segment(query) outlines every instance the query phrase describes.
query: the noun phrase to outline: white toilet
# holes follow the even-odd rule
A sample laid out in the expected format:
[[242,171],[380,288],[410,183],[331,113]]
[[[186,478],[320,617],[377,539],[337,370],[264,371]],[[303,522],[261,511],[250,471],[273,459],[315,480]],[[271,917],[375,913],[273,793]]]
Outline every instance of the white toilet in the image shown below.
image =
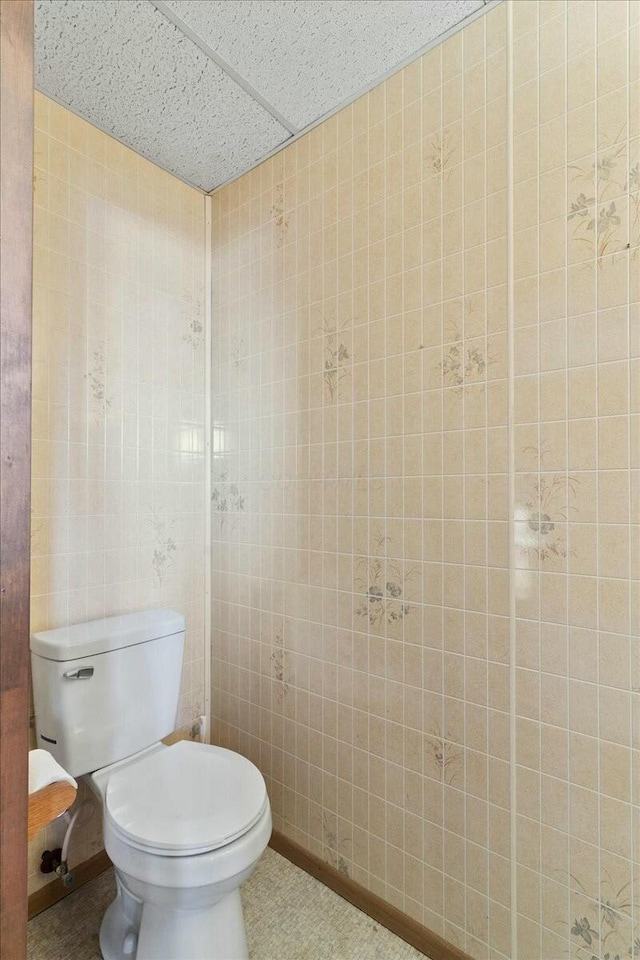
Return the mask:
[[271,811],[263,777],[251,762],[232,751],[191,741],[166,746],[159,741],[175,728],[184,641],[184,617],[170,610],[152,610],[34,634],[31,639],[32,670],[38,746],[47,749],[65,769],[75,777],[90,773],[89,783],[103,803],[105,847],[115,867],[118,893],[101,923],[100,946],[104,960],[234,960],[248,956],[239,885],[248,878],[267,845],[271,831]]

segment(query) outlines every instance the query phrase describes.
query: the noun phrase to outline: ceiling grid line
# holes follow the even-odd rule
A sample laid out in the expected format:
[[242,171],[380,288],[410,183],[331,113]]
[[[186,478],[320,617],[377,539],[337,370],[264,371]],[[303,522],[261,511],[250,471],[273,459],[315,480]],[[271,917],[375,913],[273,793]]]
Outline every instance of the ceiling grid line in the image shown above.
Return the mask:
[[179,30],[200,49],[202,53],[228,74],[231,79],[241,87],[275,119],[293,135],[299,133],[299,128],[293,124],[285,117],[264,97],[255,88],[252,84],[211,48],[209,44],[194,30],[172,9],[162,0],[148,0],[151,4]]
[[243,175],[341,110],[503,0],[125,0],[36,0],[36,88],[170,173],[208,193]]
[[321,125],[363,96],[369,93],[396,73],[422,57],[428,52],[480,17],[484,16],[492,9],[507,1],[505,0],[481,0],[482,5],[474,11],[442,33],[430,40],[420,48],[400,61],[369,84],[343,100],[328,111],[300,129],[288,139],[277,145],[260,159],[253,167],[249,168],[239,175],[235,174],[205,192],[208,196],[212,196],[255,167],[268,160],[306,135],[312,130]]

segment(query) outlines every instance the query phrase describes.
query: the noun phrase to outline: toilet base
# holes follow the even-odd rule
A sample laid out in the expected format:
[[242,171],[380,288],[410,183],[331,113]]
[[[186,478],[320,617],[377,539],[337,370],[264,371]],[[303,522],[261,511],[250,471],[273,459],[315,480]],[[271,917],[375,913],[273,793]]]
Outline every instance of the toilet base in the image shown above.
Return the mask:
[[187,957],[191,960],[248,960],[248,950],[239,888],[235,889],[211,906],[193,909],[173,909],[148,903],[143,903],[126,890],[117,876],[118,894],[105,914],[100,931],[100,947],[103,960],[183,960]]
[[103,960],[135,960],[140,923],[143,906],[142,902],[123,889],[120,879],[116,872],[117,895],[108,908],[102,921],[99,938],[100,948]]

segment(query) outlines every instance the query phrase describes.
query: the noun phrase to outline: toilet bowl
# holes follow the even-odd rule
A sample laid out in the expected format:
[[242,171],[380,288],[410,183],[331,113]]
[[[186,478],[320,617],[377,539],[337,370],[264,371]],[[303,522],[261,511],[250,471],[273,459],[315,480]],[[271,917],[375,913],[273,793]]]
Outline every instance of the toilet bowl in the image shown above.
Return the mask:
[[74,778],[85,776],[102,803],[105,847],[116,869],[117,895],[101,923],[100,944],[104,960],[245,960],[248,956],[239,885],[248,878],[267,845],[271,830],[271,814],[264,779],[248,759],[220,747],[186,741],[167,746],[160,741],[175,729],[186,626],[183,615],[170,609],[154,609],[36,633],[31,636],[31,656],[37,739]]
[[104,960],[242,960],[248,956],[239,887],[250,875],[268,843],[271,831],[271,813],[263,778],[255,766],[238,754],[218,747],[183,741],[172,746],[156,745],[128,759],[93,773],[88,780],[103,804],[105,848],[116,869],[117,895],[104,917],[100,933],[100,947]]

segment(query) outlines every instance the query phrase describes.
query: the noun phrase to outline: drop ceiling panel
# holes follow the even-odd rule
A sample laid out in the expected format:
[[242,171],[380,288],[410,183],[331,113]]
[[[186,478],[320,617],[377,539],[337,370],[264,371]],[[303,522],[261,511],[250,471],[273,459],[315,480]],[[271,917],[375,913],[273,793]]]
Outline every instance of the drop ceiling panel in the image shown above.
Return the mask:
[[162,0],[160,5],[176,14],[182,21],[268,101],[285,118],[300,130],[373,84],[378,79],[414,53],[483,6],[484,0],[301,0]]
[[243,173],[289,139],[292,133],[303,129],[366,90],[442,34],[482,8],[486,0],[36,0],[36,87],[178,177],[207,191]]
[[206,190],[248,169],[290,136],[290,132],[153,6],[148,0],[38,0],[36,11],[36,84],[37,88],[177,176]]

